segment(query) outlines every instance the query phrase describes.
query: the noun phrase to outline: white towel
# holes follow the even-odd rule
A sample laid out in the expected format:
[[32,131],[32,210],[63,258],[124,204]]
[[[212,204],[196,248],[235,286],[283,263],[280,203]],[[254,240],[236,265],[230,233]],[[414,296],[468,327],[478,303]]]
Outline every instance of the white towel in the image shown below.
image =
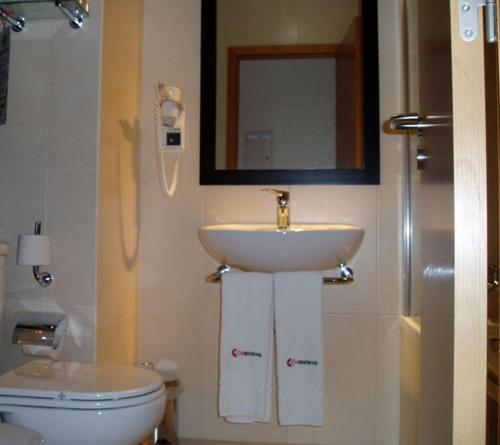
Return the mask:
[[273,274],[257,273],[239,273],[233,272],[222,275],[222,299],[219,394],[219,414],[229,422],[242,423],[267,422],[271,420],[272,402],[272,356],[273,338],[272,334],[273,312]]
[[278,383],[278,411],[280,424],[284,426],[299,425],[322,426],[324,421],[323,378],[322,290],[322,275],[318,272],[288,272],[275,274],[274,285]]

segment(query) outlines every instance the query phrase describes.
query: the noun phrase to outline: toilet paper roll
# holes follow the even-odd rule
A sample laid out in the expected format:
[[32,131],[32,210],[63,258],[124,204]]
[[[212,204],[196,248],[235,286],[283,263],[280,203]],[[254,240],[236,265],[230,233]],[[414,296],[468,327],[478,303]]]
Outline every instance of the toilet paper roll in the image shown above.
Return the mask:
[[59,349],[60,350],[64,341],[64,336],[66,332],[67,328],[69,322],[68,317],[65,316],[59,323],[56,328],[54,334],[54,340],[53,349],[57,350]]
[[50,237],[42,235],[19,235],[18,243],[17,265],[41,266],[45,266],[50,264]]
[[57,360],[61,354],[62,348],[62,342],[60,342],[59,346],[55,349],[51,347],[45,346],[22,345],[22,351],[24,355],[29,357],[48,358],[53,360]]

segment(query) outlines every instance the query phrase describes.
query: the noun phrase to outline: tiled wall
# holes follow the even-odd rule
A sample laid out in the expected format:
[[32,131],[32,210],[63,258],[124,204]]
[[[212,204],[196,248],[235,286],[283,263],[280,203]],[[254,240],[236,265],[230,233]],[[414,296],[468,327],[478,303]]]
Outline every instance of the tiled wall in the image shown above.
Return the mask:
[[[145,0],[141,180],[141,227],[140,336],[139,359],[154,361],[166,356],[179,363],[185,388],[180,400],[179,420],[181,437],[255,442],[360,445],[399,445],[400,316],[402,305],[401,216],[403,157],[404,142],[396,136],[381,135],[382,182],[380,186],[290,186],[292,222],[342,222],[360,224],[366,229],[365,241],[352,263],[357,281],[349,287],[324,287],[326,374],[326,422],[323,428],[281,428],[275,423],[246,426],[228,424],[217,417],[218,338],[220,297],[219,286],[206,283],[204,277],[215,270],[217,264],[204,253],[195,232],[201,225],[219,222],[274,222],[275,204],[271,196],[260,192],[260,187],[200,187],[198,181],[199,159],[199,108],[200,0]],[[181,88],[187,111],[188,147],[183,155],[178,190],[173,199],[163,197],[157,179],[152,120],[153,90],[154,82],[160,79]],[[385,117],[403,110],[401,91],[402,74],[398,2],[380,0],[381,117]]]
[[[63,311],[70,316],[70,324],[62,358],[92,361],[95,357],[96,258],[96,213],[98,126],[100,70],[101,0],[92,0],[92,16],[82,30],[76,31],[69,27],[67,20],[28,21],[25,32],[12,35],[11,62],[7,126],[0,126],[0,239],[9,241],[12,248],[6,266],[6,287],[0,373],[27,359],[10,342],[14,320],[19,310],[42,310]],[[32,233],[35,219],[44,222],[44,229],[52,238],[52,263],[49,270],[56,276],[53,285],[45,290],[34,282],[30,268],[17,266],[15,253],[18,233]]]
[[97,358],[100,362],[120,364],[137,364],[139,255],[139,179],[140,133],[139,114],[141,94],[142,50],[142,19],[143,5],[141,0],[107,0],[104,5],[100,145],[99,185],[98,264]]

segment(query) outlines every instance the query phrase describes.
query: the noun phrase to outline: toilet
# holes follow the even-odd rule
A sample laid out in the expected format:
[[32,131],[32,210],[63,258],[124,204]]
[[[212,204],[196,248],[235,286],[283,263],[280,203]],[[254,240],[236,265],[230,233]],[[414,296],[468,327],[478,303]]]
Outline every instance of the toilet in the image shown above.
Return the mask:
[[50,445],[137,445],[150,434],[162,420],[166,399],[166,395],[161,375],[146,369],[135,367],[43,360],[33,360],[0,376],[0,413],[6,423],[31,429],[42,434]]
[[[47,443],[51,445],[137,445],[151,434],[160,423],[163,417],[166,399],[166,393],[162,377],[156,372],[139,367],[56,361],[45,359],[37,359],[28,362],[0,376],[0,417],[4,423],[0,423],[0,445],[39,445]],[[0,243],[0,308],[3,302],[3,265],[8,249],[6,244]]]

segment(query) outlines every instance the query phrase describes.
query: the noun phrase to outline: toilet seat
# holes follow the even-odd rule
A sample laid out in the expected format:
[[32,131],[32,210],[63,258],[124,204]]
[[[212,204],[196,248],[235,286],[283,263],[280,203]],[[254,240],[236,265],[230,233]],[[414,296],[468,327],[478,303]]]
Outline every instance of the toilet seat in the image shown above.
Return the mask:
[[88,410],[130,407],[150,402],[164,396],[165,390],[161,377],[156,373],[146,369],[136,367],[70,362],[62,362],[43,360],[34,360],[0,376],[0,405],[41,407],[50,408]]

